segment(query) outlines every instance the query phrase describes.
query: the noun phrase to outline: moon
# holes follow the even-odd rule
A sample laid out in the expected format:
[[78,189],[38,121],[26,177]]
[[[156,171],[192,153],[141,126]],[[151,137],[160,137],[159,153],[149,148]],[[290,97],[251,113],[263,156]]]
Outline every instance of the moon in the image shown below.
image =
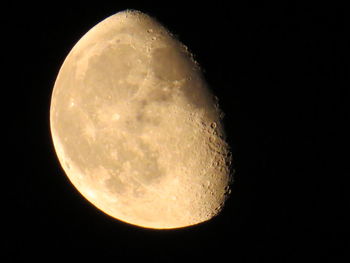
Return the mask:
[[136,10],[127,10],[110,16],[89,30],[76,44],[69,53],[60,69],[52,93],[50,109],[50,125],[53,144],[62,168],[75,188],[93,205],[108,215],[118,220],[144,228],[165,229],[180,228],[198,224],[214,217],[221,211],[225,202],[229,195],[232,178],[230,171],[231,156],[222,121],[222,112],[219,107],[218,102],[205,80],[200,67],[186,47],[178,40],[160,23],[148,15]]

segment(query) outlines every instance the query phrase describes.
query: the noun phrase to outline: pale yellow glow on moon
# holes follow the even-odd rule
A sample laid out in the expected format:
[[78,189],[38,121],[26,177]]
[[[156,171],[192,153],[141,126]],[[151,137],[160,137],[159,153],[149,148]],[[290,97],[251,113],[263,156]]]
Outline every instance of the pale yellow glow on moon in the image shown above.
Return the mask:
[[124,11],[107,18],[95,26],[78,41],[65,60],[57,77],[52,96],[50,112],[51,131],[55,149],[63,169],[72,183],[87,200],[107,214],[119,220],[142,227],[162,229],[190,226],[210,219],[220,211],[228,195],[228,188],[231,179],[229,165],[229,148],[226,142],[218,106],[202,76],[200,69],[185,46],[178,41],[161,25],[149,16],[137,11]]

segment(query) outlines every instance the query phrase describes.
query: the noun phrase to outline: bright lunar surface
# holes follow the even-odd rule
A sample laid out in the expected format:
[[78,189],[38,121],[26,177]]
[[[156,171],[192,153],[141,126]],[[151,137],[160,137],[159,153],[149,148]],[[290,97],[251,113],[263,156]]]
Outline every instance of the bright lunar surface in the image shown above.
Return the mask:
[[229,186],[232,179],[230,172],[230,155],[224,132],[218,103],[205,82],[199,67],[186,47],[182,44],[158,22],[149,16],[138,11],[128,10],[109,17],[96,25],[78,41],[66,58],[59,72],[52,94],[50,113],[50,124],[54,146],[60,162],[70,181],[85,198],[105,213],[119,220],[142,227],[161,229],[185,227],[209,220],[221,210],[229,192]]

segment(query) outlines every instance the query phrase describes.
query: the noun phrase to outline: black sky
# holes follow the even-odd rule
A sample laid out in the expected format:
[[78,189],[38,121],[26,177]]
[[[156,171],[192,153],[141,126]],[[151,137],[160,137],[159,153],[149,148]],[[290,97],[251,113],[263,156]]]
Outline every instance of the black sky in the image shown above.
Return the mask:
[[[45,4],[5,5],[2,11],[3,49],[2,60],[7,68],[3,90],[3,113],[6,135],[4,143],[7,154],[3,176],[10,176],[11,183],[4,185],[6,201],[10,208],[3,208],[9,221],[3,228],[7,231],[6,263],[30,259],[68,258],[106,260],[114,262],[131,262],[135,258],[152,262],[185,262],[188,256],[199,260],[219,257],[216,261],[226,258],[226,262],[298,262],[302,259],[311,262],[349,262],[350,217],[348,129],[349,117],[349,15],[343,6],[311,6],[280,4],[261,4],[230,5],[217,1],[204,5],[164,3],[160,6],[146,1],[142,4],[130,1],[107,4],[94,1],[81,5]],[[49,128],[49,109],[51,92],[60,66],[73,45],[93,26],[106,17],[128,8],[137,9],[155,17],[188,46],[205,72],[205,76],[219,100],[225,115],[225,123],[233,153],[233,162],[236,172],[231,197],[220,215],[209,222],[190,228],[173,231],[159,231],[137,228],[110,218],[85,201],[65,177],[53,149]]]

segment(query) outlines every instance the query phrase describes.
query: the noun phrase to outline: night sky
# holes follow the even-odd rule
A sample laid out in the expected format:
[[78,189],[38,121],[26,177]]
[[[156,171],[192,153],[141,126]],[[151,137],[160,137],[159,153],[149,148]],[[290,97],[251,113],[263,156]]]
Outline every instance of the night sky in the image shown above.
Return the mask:
[[[346,129],[349,123],[349,46],[349,13],[343,6],[312,6],[281,4],[261,4],[230,5],[214,1],[207,4],[165,3],[158,5],[146,1],[142,4],[131,1],[110,1],[114,4],[104,4],[100,0],[78,6],[48,3],[23,5],[16,3],[3,6],[1,20],[3,34],[1,59],[6,67],[2,91],[2,112],[5,131],[5,159],[2,176],[10,179],[10,183],[4,183],[5,195],[3,211],[8,223],[2,225],[6,242],[4,262],[23,262],[32,259],[50,262],[52,258],[66,260],[84,260],[93,259],[99,262],[132,262],[135,258],[147,262],[187,262],[188,257],[201,261],[211,259],[217,262],[277,262],[350,262],[350,238],[349,149],[347,142],[350,133]],[[208,222],[184,229],[163,231],[140,228],[116,220],[108,216],[86,201],[70,183],[60,166],[53,147],[49,125],[49,111],[51,92],[60,67],[72,47],[89,29],[108,16],[126,9],[138,9],[158,19],[188,47],[204,70],[204,74],[225,113],[224,121],[233,155],[233,165],[236,172],[231,196],[221,214]]]

